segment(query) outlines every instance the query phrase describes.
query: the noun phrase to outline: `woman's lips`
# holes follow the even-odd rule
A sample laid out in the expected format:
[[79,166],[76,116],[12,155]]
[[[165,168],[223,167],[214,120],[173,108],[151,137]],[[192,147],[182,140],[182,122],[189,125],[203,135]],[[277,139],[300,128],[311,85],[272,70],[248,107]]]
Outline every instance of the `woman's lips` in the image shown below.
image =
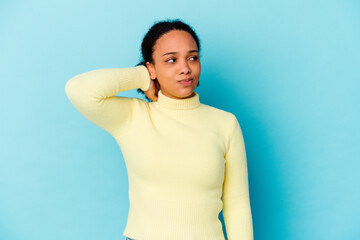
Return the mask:
[[189,86],[193,83],[193,79],[189,79],[191,78],[179,81],[179,83],[185,86]]

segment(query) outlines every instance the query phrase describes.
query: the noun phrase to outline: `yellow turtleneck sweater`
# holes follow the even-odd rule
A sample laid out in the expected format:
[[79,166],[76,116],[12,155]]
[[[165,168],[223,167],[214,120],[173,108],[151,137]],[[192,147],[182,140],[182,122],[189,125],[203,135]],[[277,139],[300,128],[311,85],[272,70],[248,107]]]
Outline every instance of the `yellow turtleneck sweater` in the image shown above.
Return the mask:
[[128,68],[108,68],[95,70],[80,74],[67,81],[65,88],[67,96],[76,109],[88,119],[108,132],[115,138],[123,154],[128,173],[129,183],[129,200],[130,206],[124,235],[137,240],[225,240],[221,222],[218,217],[222,209],[228,240],[253,240],[252,218],[249,195],[246,153],[242,132],[235,114],[200,103],[198,92],[188,99],[175,99],[164,96],[160,89],[157,102],[148,102],[141,99],[116,96],[121,91],[140,88],[145,91],[150,87],[150,77],[145,65]]

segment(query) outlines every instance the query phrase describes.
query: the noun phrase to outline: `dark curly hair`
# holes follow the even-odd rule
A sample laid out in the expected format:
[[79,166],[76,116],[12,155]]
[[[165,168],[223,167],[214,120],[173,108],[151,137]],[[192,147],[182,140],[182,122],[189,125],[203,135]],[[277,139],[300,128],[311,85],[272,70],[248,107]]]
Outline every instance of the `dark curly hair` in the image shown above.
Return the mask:
[[[152,55],[154,51],[154,46],[157,40],[166,33],[172,30],[182,30],[186,31],[191,34],[195,41],[197,45],[199,53],[200,55],[200,41],[197,35],[191,26],[190,26],[179,19],[172,19],[174,20],[166,19],[168,20],[159,21],[155,22],[145,35],[142,42],[141,47],[142,60],[136,66],[142,65],[146,67],[146,62],[154,63]],[[148,101],[151,101],[139,87],[136,92],[143,94]],[[158,84],[157,79],[153,80]],[[200,80],[197,85],[199,87]]]

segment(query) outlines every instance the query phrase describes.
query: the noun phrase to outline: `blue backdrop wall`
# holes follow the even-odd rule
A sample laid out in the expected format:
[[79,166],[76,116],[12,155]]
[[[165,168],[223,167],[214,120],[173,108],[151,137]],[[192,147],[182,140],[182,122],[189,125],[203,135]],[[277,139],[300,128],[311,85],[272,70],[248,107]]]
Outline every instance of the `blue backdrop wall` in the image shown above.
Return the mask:
[[[234,113],[238,118],[243,130],[248,159],[250,193],[255,240],[309,240],[351,240],[360,239],[359,145],[360,141],[359,81],[360,76],[360,2],[355,0],[320,1],[246,1],[242,0],[226,1],[117,1],[113,0],[91,1],[56,1],[35,0],[31,1],[0,1],[0,53],[1,107],[0,130],[0,240],[71,240],[126,239],[122,234],[126,224],[128,209],[128,183],[126,169],[120,149],[111,135],[87,120],[73,107],[66,97],[64,88],[66,81],[77,74],[99,68],[132,67],[139,61],[141,40],[148,28],[156,21],[168,18],[180,18],[194,27],[202,42],[202,63],[201,84],[197,90],[202,102]],[[120,95],[143,98],[134,89]]]

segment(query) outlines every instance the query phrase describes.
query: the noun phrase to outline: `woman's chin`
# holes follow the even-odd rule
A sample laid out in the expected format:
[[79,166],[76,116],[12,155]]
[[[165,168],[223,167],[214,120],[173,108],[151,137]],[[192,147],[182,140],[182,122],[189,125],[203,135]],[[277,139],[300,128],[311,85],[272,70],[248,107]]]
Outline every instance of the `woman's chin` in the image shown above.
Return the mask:
[[181,99],[188,98],[194,96],[194,90],[193,92],[190,88],[188,89],[184,89],[173,92],[166,93],[164,94],[163,92],[164,95],[170,97],[170,98]]
[[182,89],[181,91],[178,91],[180,92],[176,95],[180,98],[188,98],[194,96],[194,90],[190,88],[186,89]]

